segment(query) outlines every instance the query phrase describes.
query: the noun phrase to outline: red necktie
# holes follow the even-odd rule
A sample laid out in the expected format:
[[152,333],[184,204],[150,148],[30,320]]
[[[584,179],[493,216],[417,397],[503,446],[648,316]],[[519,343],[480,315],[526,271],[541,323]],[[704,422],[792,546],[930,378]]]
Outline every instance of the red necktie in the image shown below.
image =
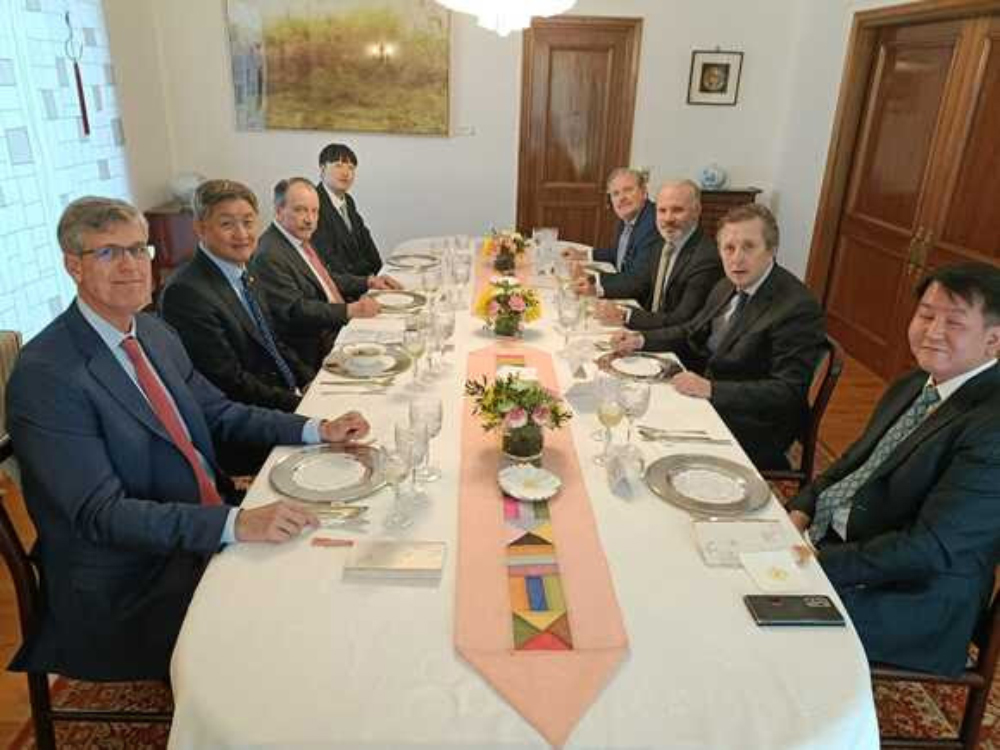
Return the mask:
[[344,299],[334,281],[323,264],[315,250],[308,241],[302,242],[302,248],[309,262],[324,288],[329,302],[334,303],[343,303]]
[[198,485],[201,503],[205,505],[217,505],[222,503],[222,499],[215,485],[199,459],[195,448],[184,428],[180,415],[168,396],[167,392],[154,373],[137,340],[131,336],[123,340],[121,345],[134,366],[139,384],[159,420],[176,446],[181,452],[191,467]]

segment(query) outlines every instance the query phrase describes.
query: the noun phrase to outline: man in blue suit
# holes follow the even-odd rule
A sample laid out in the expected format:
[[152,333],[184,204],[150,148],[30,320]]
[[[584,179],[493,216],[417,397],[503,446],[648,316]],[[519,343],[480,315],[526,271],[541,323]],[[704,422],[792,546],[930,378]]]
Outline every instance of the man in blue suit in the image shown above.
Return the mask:
[[11,666],[15,670],[44,671],[97,680],[164,678],[182,619],[206,562],[221,545],[256,541],[283,542],[318,524],[315,516],[299,504],[282,501],[251,509],[237,509],[235,489],[217,463],[213,441],[237,440],[267,445],[312,442],[342,442],[365,435],[369,427],[361,415],[352,412],[329,422],[231,402],[195,370],[176,334],[154,317],[137,312],[149,303],[152,255],[145,218],[130,204],[104,198],[83,198],[68,205],[60,220],[58,234],[65,267],[77,285],[76,301],[26,346],[8,384],[8,427],[22,472],[27,506],[39,533],[34,555],[40,566],[45,609],[38,629],[29,634]]
[[663,240],[656,226],[656,207],[647,194],[647,175],[642,171],[621,166],[612,171],[606,183],[608,202],[618,218],[613,246],[605,248],[594,248],[588,251],[566,250],[566,256],[573,260],[611,263],[616,269],[614,273],[599,273],[598,283],[610,283],[613,289],[617,289],[617,277],[631,275],[640,271],[648,264],[650,254],[662,244]]

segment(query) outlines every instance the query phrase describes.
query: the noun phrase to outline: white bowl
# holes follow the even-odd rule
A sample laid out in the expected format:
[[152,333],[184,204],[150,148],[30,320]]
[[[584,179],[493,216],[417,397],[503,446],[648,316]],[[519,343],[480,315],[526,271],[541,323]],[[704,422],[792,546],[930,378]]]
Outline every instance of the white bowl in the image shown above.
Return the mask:
[[501,489],[507,494],[520,500],[535,501],[546,500],[557,494],[562,484],[561,479],[553,473],[544,469],[528,464],[518,464],[507,467],[499,472],[498,479]]
[[386,356],[386,349],[383,345],[376,343],[360,343],[343,346],[344,365],[347,369],[366,372],[378,371],[384,368]]

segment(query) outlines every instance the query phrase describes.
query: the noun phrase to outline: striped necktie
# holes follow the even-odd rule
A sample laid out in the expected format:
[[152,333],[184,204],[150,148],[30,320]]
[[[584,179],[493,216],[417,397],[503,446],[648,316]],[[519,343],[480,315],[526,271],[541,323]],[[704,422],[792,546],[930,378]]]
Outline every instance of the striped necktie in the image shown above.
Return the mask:
[[[811,540],[815,543],[824,538],[832,523],[842,538],[846,540],[846,516],[838,511],[848,511],[857,492],[895,449],[901,443],[921,424],[931,410],[941,399],[936,387],[926,386],[910,406],[883,435],[866,461],[859,467],[842,479],[821,492],[817,501],[814,517],[808,531]],[[842,524],[835,522],[835,515],[843,520]]]
[[182,454],[190,466],[197,483],[201,503],[207,505],[217,505],[222,503],[222,499],[214,482],[203,465],[183,423],[182,418],[161,382],[154,373],[152,367],[135,337],[130,336],[122,341],[121,345],[136,371],[136,376],[140,386],[155,414],[174,444]]
[[295,378],[290,368],[278,350],[274,337],[267,322],[262,309],[251,287],[249,275],[245,271],[241,276],[241,283],[246,303],[260,335],[264,348],[274,361],[279,373],[289,389],[294,391],[297,387]]

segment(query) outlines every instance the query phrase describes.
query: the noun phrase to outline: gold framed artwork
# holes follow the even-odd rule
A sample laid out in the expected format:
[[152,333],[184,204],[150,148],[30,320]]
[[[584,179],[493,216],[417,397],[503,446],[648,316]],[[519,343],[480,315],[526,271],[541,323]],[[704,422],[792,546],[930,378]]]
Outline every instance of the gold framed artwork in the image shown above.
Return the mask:
[[743,52],[737,51],[709,50],[693,50],[692,57],[687,103],[699,105],[714,105],[731,106],[737,103],[743,60]]
[[293,129],[431,135],[448,135],[450,13],[432,0],[332,0],[225,0],[237,130]]

